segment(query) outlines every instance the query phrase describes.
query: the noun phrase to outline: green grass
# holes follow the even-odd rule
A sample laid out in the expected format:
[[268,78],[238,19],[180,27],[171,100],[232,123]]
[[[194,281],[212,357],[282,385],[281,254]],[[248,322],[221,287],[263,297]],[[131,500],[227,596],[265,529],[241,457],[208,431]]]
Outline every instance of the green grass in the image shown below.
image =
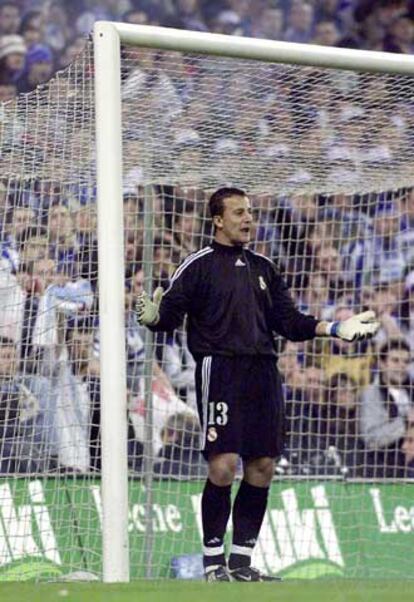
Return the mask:
[[142,581],[124,585],[109,585],[93,583],[30,584],[26,583],[14,583],[0,584],[0,600],[6,602],[164,602],[379,602],[412,602],[414,598],[414,582],[390,581],[363,581],[342,579],[325,581],[287,581],[280,583],[236,584],[207,584],[200,582],[182,582],[176,581],[148,582]]

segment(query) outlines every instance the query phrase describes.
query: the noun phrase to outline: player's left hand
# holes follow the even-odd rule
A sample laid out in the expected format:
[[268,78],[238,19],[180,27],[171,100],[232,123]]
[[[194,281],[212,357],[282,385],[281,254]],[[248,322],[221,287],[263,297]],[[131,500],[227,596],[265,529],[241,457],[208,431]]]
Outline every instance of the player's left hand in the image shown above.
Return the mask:
[[370,310],[353,316],[343,321],[333,322],[330,329],[330,335],[349,342],[362,340],[373,337],[378,331],[380,327],[380,323],[377,319],[374,311]]
[[154,292],[152,301],[145,291],[138,295],[135,306],[136,307],[137,317],[139,324],[147,326],[154,325],[159,321],[159,308],[164,291],[162,287],[157,287]]

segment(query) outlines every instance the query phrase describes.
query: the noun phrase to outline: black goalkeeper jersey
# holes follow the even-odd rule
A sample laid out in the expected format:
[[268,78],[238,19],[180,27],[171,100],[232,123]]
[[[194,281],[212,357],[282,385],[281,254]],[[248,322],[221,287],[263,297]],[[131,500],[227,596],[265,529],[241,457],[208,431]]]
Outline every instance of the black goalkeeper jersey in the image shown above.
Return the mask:
[[184,315],[188,314],[188,343],[190,351],[196,359],[210,355],[236,356],[247,355],[275,355],[274,332],[292,341],[301,341],[314,338],[318,320],[299,311],[295,305],[285,283],[273,262],[267,258],[250,250],[235,246],[228,246],[213,242],[212,244],[188,256],[176,270],[160,304],[160,321],[150,329],[157,331],[171,331],[181,325]]

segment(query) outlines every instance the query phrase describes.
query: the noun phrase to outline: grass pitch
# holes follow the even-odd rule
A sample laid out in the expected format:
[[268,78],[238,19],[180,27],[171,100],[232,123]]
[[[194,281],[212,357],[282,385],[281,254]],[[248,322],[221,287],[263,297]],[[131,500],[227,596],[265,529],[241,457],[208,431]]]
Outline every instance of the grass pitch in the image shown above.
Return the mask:
[[406,582],[386,580],[378,581],[346,580],[324,581],[291,581],[280,583],[268,583],[246,584],[242,583],[208,584],[200,582],[167,581],[159,582],[147,582],[143,581],[119,585],[109,585],[98,583],[78,583],[42,584],[14,583],[0,584],[0,600],[6,602],[164,602],[379,602],[412,602],[414,598],[414,582]]

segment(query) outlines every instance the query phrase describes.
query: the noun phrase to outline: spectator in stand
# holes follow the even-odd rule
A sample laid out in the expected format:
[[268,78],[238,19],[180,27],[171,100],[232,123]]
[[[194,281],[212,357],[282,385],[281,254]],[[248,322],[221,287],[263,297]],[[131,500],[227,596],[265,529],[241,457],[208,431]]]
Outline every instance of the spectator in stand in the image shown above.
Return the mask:
[[[334,246],[328,242],[326,246],[323,239],[316,238],[316,242],[313,238],[314,254],[314,269],[324,276],[327,280],[328,296],[328,301],[333,304],[339,300],[347,297],[351,297],[352,291],[351,285],[345,281],[342,266],[342,261],[340,253]],[[319,229],[316,226],[316,231]]]
[[298,304],[301,310],[302,311],[310,315],[320,315],[322,319],[331,319],[333,311],[335,306],[333,302],[329,300],[329,292],[327,275],[316,271],[309,273],[306,287],[298,291]]
[[49,445],[50,429],[49,417],[54,405],[53,392],[50,380],[39,376],[21,376],[18,372],[18,350],[15,342],[5,337],[0,337],[0,474],[41,473],[57,468],[56,462],[51,456],[52,447]]
[[404,249],[403,241],[400,235],[400,215],[396,204],[394,200],[386,200],[381,203],[381,199],[375,208],[375,213],[373,217],[373,234],[366,258],[365,269],[372,273],[372,282],[376,284],[385,282],[390,283],[395,283],[398,287],[403,280],[407,265]]
[[[17,282],[19,285],[22,297],[23,306],[21,310],[20,324],[20,328],[15,338],[19,343],[21,367],[22,372],[31,374],[36,372],[38,367],[38,358],[34,350],[32,337],[39,304],[39,299],[42,292],[42,280],[35,271],[35,265],[37,266],[38,262],[30,261],[29,263],[21,262],[16,277]],[[40,262],[45,258],[39,257]]]
[[143,241],[138,232],[133,232],[125,232],[124,249],[125,271],[126,276],[129,277],[136,272],[138,266],[140,266],[142,262],[143,248]]
[[16,85],[24,70],[26,51],[27,51],[24,39],[21,36],[13,34],[0,37],[0,83],[3,85]]
[[[113,21],[117,20],[115,14],[117,12],[117,7],[109,0],[100,0],[100,2],[87,3],[83,3],[83,5],[75,17],[74,22],[75,29],[79,34],[88,35],[92,29],[95,21],[100,20]],[[121,14],[123,14],[129,5],[122,0],[117,3]]]
[[20,31],[21,34],[25,39],[28,48],[31,48],[35,43],[40,44],[45,44],[45,34],[46,18],[41,10],[30,10],[24,14],[21,22]]
[[173,0],[174,12],[175,14],[164,20],[164,25],[180,29],[186,29],[198,31],[208,31],[200,8],[200,2],[197,0]]
[[159,453],[154,466],[154,473],[164,477],[186,478],[190,477],[199,478],[205,478],[207,475],[207,464],[203,459],[200,452],[200,429],[198,421],[196,417],[190,414],[184,412],[170,415],[161,431],[161,437],[163,445]]
[[381,477],[394,475],[398,464],[401,445],[408,423],[414,422],[413,385],[409,376],[410,348],[404,339],[390,339],[380,347],[379,354],[378,371],[373,383],[361,391],[361,408],[359,430],[365,449],[365,477]]
[[414,50],[414,25],[412,21],[408,16],[403,14],[404,15],[397,16],[389,26],[383,42],[383,51],[406,54],[412,54]]
[[288,16],[288,26],[284,37],[285,41],[299,43],[309,43],[312,37],[314,22],[314,10],[311,3],[300,0],[292,4]]
[[76,274],[81,278],[89,280],[95,293],[97,288],[98,278],[97,233],[97,211],[95,203],[86,205],[82,205],[75,211],[74,220],[74,225],[76,236],[76,246],[77,250],[74,258]]
[[33,24],[30,20],[27,22],[23,22],[20,29],[20,33],[24,40],[27,48],[31,48],[33,46],[38,44],[42,44],[44,35],[43,31],[37,27],[35,21]]
[[64,5],[58,0],[53,0],[48,3],[47,12],[47,17],[45,18],[43,42],[47,44],[55,53],[61,52],[65,47],[68,40],[73,36],[73,31],[69,19],[68,13]]
[[179,250],[166,238],[156,237],[154,241],[154,255],[153,259],[154,263],[153,268],[153,278],[154,286],[160,286],[168,287],[170,279],[174,270],[178,263]]
[[[85,368],[82,362],[83,358],[73,357],[64,341],[64,320],[58,316],[58,329],[56,345],[56,361],[51,367],[51,374],[52,386],[56,396],[56,402],[55,411],[51,417],[56,440],[56,448],[59,470],[63,472],[75,473],[88,473],[90,468],[90,426],[91,400],[84,373]],[[71,344],[73,350],[73,338]]]
[[361,24],[361,43],[365,43],[365,47],[377,50],[383,50],[383,41],[389,26],[392,22],[400,16],[405,14],[407,9],[405,0],[380,0],[374,3],[369,0],[360,0],[355,8],[355,20]]
[[327,46],[337,46],[340,39],[340,34],[336,25],[334,21],[325,20],[319,22],[315,24],[313,37],[311,41],[312,44]]
[[348,374],[338,373],[324,381],[322,388],[324,398],[306,408],[301,418],[301,424],[296,426],[297,431],[291,438],[291,448],[289,456],[292,466],[291,468],[306,474],[345,476],[357,477],[363,458],[362,452],[363,447],[358,435],[357,424],[358,409],[357,384]]
[[78,35],[69,39],[66,45],[61,52],[58,58],[57,63],[57,67],[61,69],[66,67],[72,63],[76,61],[76,60],[85,48],[86,41],[86,37],[82,35]]
[[346,373],[339,372],[325,382],[326,399],[321,411],[320,425],[323,441],[319,447],[323,452],[324,468],[328,471],[348,477],[355,477],[359,476],[363,461],[363,447],[358,430],[359,401],[358,394],[359,389],[358,383]]
[[89,450],[90,466],[92,470],[100,471],[101,466],[100,421],[100,383],[99,360],[94,353],[94,343],[95,331],[87,319],[74,328],[68,331],[67,341],[68,359],[71,372],[68,376],[73,390],[77,394],[81,416],[82,442],[89,441]]
[[378,199],[373,205],[374,214],[372,218],[371,232],[367,238],[362,236],[343,247],[344,258],[344,265],[349,283],[352,279],[357,290],[361,285],[372,285],[377,286],[383,284],[395,285],[397,291],[400,292],[407,267],[407,259],[409,255],[407,248],[407,238],[400,234],[400,215],[394,201],[382,201]]
[[[179,414],[184,414],[190,416],[193,420],[193,422],[197,420],[197,413],[179,398],[175,393],[164,373],[158,366],[154,374],[154,378],[152,387],[153,397],[153,419],[154,435],[152,443],[155,456],[159,454],[163,447],[163,431],[170,417]],[[145,401],[142,388],[138,394],[129,394],[129,416],[132,423],[135,439],[143,445],[147,441],[145,413]],[[138,463],[137,469],[141,468]]]
[[152,20],[150,24],[150,18],[148,12],[144,9],[137,6],[136,8],[131,8],[123,14],[122,21],[129,24],[138,25],[156,25]]
[[267,6],[263,8],[257,19],[252,22],[250,33],[251,37],[274,40],[282,40],[284,36],[284,13],[280,8]]
[[300,471],[309,464],[309,455],[313,446],[311,435],[315,426],[320,420],[321,408],[324,402],[325,390],[324,384],[325,378],[323,370],[311,364],[294,373],[292,381],[298,380],[296,385],[288,391],[288,397],[286,401],[286,419],[287,429],[286,452],[289,461],[295,471]]
[[237,10],[230,10],[226,9],[219,12],[214,15],[210,20],[210,27],[209,27],[212,32],[227,35],[243,35],[243,24],[241,16],[238,14]]
[[[346,14],[346,2],[342,2],[342,0],[314,0],[313,2],[315,10],[315,20],[317,23],[331,21],[342,31],[344,27],[347,16],[349,21],[349,15]],[[353,3],[351,1],[348,6]]]
[[179,261],[192,252],[201,248],[201,221],[196,204],[188,201],[177,202],[178,198],[176,201],[175,213],[173,217],[174,221],[173,228],[174,234],[173,239],[173,243],[177,248],[180,254]]
[[71,281],[63,271],[58,271],[56,262],[52,259],[39,259],[28,266],[28,271],[32,279],[32,295],[36,300],[36,314],[30,317],[31,326],[30,339],[25,342],[31,350],[33,357],[41,359],[40,369],[47,372],[53,371],[63,352],[64,334],[68,320],[73,320],[77,316],[85,316],[92,306],[93,294],[89,280],[79,279]]
[[0,336],[7,338],[15,343],[20,344],[23,325],[25,298],[25,293],[14,270],[10,270],[10,264],[7,258],[3,257],[0,260]]
[[[343,3],[336,0],[286,0],[276,3],[263,0],[232,0],[206,3],[193,0],[149,0],[145,2],[129,0],[103,0],[99,4],[79,2],[63,3],[58,0],[31,0],[18,4],[7,0],[0,3],[0,36],[22,34],[28,48],[45,45],[53,52],[56,68],[61,68],[71,63],[84,46],[86,37],[97,19],[116,20],[139,24],[162,24],[180,28],[250,36],[271,39],[285,39],[289,41],[368,48],[381,50],[386,49],[397,52],[410,52],[413,44],[410,5],[403,1],[392,1]],[[39,79],[34,75],[28,83],[26,77],[22,77],[21,90],[28,91],[49,78],[54,67]]]
[[133,310],[133,303],[134,295],[143,291],[144,277],[144,271],[139,267],[126,282],[125,295],[125,315],[126,337],[127,365],[127,381],[128,389],[133,393],[138,393],[141,385],[140,381],[143,376],[145,350],[144,346],[145,332],[142,326],[138,324],[135,313]]
[[[287,409],[289,406],[289,402],[299,398],[299,391],[303,388],[305,379],[305,372],[299,358],[299,353],[298,344],[290,341],[283,341],[281,344],[281,349],[278,355],[278,368],[283,376],[283,385],[287,402]],[[295,412],[289,412],[293,416]]]
[[407,271],[411,271],[414,270],[414,188],[402,189],[402,191],[398,198],[398,212],[400,216],[399,234],[398,236],[401,241],[403,251],[407,265]]
[[15,206],[10,208],[6,217],[6,222],[2,229],[2,234],[0,242],[1,248],[1,256],[8,261],[10,271],[16,272],[19,266],[21,250],[21,244],[25,242],[28,238],[29,228],[32,235],[35,233],[36,213],[32,208],[24,206]]
[[42,44],[36,44],[29,49],[26,56],[25,74],[18,80],[17,84],[19,92],[28,92],[39,85],[47,82],[52,76],[54,72],[54,59],[53,54],[49,46]]
[[7,35],[14,35],[18,33],[21,21],[21,17],[18,5],[14,2],[5,0],[0,3],[0,36]]
[[366,287],[362,290],[361,299],[363,305],[377,312],[378,317],[381,327],[375,337],[374,342],[377,348],[381,346],[390,338],[405,338],[402,322],[399,318],[402,310],[402,301],[398,290],[393,283],[385,283],[372,287]]
[[49,258],[50,255],[49,242],[46,228],[36,226],[32,226],[25,229],[20,235],[18,241],[19,262],[26,264],[33,261]]
[[322,213],[327,220],[329,218],[338,225],[340,231],[337,235],[337,239],[346,243],[350,240],[351,242],[359,238],[369,237],[371,230],[371,220],[365,212],[363,206],[355,207],[355,199],[354,195],[348,195],[341,193],[336,193],[324,199],[324,205]]
[[132,192],[126,192],[123,196],[123,208],[124,230],[127,235],[135,233],[141,244],[143,244],[143,240],[144,232],[142,216],[143,216],[143,201],[138,196],[138,195]]
[[275,212],[275,222],[280,232],[280,244],[286,258],[284,268],[286,278],[289,285],[298,290],[303,290],[307,275],[311,270],[311,259],[313,254],[309,241],[309,236],[313,229],[318,217],[318,207],[315,195],[309,194],[297,194],[283,200]]
[[47,217],[48,221],[47,229],[49,238],[51,256],[56,260],[59,269],[65,269],[69,275],[75,275],[76,271],[76,259],[79,248],[79,243],[75,230],[73,218],[67,204],[59,200],[55,200],[49,208]]

